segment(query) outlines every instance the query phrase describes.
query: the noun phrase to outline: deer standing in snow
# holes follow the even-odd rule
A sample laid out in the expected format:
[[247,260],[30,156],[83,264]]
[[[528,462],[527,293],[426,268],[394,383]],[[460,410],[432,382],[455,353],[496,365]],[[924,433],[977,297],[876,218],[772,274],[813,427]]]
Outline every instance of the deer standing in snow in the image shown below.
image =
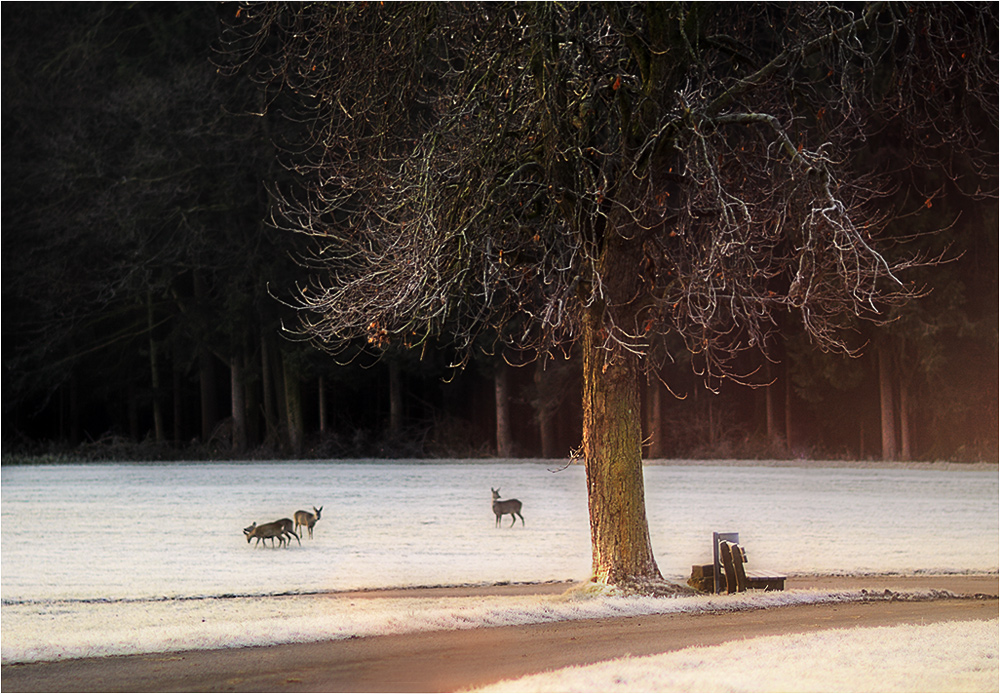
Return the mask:
[[512,515],[512,528],[518,518],[522,519],[522,525],[524,525],[524,519],[520,512],[523,505],[518,499],[500,500],[499,489],[491,489],[493,497],[492,509],[496,517],[496,526],[500,525],[502,516],[508,514]]
[[312,513],[301,510],[295,512],[294,517],[296,531],[300,527],[307,527],[308,533],[311,540],[313,536],[313,528],[315,524],[321,517],[322,506],[317,509],[314,505]]
[[255,522],[250,526],[243,530],[249,544],[251,539],[256,538],[258,546],[262,540],[271,539],[274,545],[274,539],[278,539],[279,547],[289,541],[289,537],[295,537],[301,546],[300,538],[295,532],[292,520],[286,518],[258,526]]

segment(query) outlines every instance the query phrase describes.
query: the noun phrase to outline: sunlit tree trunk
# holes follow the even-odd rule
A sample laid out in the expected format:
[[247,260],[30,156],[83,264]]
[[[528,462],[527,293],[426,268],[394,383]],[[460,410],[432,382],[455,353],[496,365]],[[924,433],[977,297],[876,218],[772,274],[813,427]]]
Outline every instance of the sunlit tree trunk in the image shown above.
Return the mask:
[[645,506],[642,455],[642,365],[637,355],[622,347],[608,349],[605,344],[608,305],[616,305],[618,325],[633,333],[638,311],[634,303],[638,281],[634,268],[637,264],[627,240],[615,230],[608,230],[599,262],[604,289],[603,296],[583,309],[583,454],[585,458],[592,547],[592,581],[625,587],[663,581],[652,552]]
[[637,582],[662,580],[652,552],[645,509],[643,470],[641,454],[641,425],[640,372],[638,360],[630,353],[606,363],[597,334],[601,329],[600,308],[588,310],[584,322],[583,449],[586,466],[592,549],[592,580],[599,583],[628,585]]
[[909,393],[909,386],[905,378],[901,378],[899,388],[900,432],[900,453],[902,460],[913,460],[912,432],[911,419],[911,401]]
[[881,420],[882,450],[882,459],[889,461],[896,460],[898,456],[895,432],[895,408],[890,358],[885,348],[878,348],[878,364]]
[[785,442],[786,450],[791,453],[795,444],[793,410],[793,390],[791,380],[791,372],[789,363],[786,357],[784,373],[784,409],[785,431]]

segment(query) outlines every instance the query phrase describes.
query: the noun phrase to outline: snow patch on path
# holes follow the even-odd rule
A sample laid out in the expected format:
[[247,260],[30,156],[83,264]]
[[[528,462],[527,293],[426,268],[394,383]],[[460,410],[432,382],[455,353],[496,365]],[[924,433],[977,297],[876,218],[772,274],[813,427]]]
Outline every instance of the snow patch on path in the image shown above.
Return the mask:
[[838,629],[806,634],[752,638],[711,647],[691,648],[663,655],[621,659],[583,667],[573,667],[495,684],[478,692],[572,692],[589,691],[612,692],[692,692],[709,691],[732,692],[776,691],[886,692],[997,691],[1000,674],[998,667],[998,619],[987,621],[949,622],[929,625]]

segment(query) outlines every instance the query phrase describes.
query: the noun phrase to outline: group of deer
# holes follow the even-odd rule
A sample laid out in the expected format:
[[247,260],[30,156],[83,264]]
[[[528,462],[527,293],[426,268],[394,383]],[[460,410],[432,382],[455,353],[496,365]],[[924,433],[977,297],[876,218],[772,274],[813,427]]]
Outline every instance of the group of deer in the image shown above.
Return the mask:
[[243,530],[249,544],[252,539],[257,538],[257,546],[263,540],[271,539],[273,548],[275,539],[278,539],[279,546],[290,545],[290,540],[293,536],[301,546],[300,536],[297,529],[304,526],[308,531],[309,537],[312,538],[314,525],[321,517],[322,506],[318,508],[313,507],[313,512],[299,510],[294,513],[294,524],[291,519],[285,518],[258,526],[255,522]]
[[[256,522],[243,530],[249,544],[252,539],[257,538],[257,546],[263,540],[271,539],[273,548],[275,539],[278,539],[279,546],[290,545],[290,540],[293,536],[301,546],[300,536],[297,531],[301,527],[305,527],[308,531],[309,537],[313,538],[313,528],[321,516],[322,506],[318,508],[313,507],[313,512],[303,511],[296,511],[294,515],[294,524],[291,519],[285,518],[258,526]],[[518,517],[524,526],[524,519],[521,513],[522,504],[518,499],[500,500],[499,489],[491,489],[493,500],[492,506],[496,519],[496,523],[499,527],[503,515],[512,515],[512,527]]]

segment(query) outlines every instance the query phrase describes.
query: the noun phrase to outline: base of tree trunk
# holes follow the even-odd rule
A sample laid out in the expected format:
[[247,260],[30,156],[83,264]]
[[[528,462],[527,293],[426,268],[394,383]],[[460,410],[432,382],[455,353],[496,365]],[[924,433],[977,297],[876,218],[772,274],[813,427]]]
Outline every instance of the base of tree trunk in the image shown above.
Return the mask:
[[616,597],[629,596],[656,597],[675,597],[685,595],[695,595],[699,594],[695,589],[685,584],[674,583],[663,579],[628,579],[630,580],[614,584],[603,583],[591,580],[579,584],[568,590],[566,595],[599,596],[612,596]]

